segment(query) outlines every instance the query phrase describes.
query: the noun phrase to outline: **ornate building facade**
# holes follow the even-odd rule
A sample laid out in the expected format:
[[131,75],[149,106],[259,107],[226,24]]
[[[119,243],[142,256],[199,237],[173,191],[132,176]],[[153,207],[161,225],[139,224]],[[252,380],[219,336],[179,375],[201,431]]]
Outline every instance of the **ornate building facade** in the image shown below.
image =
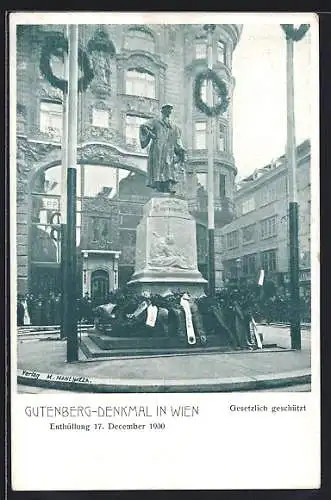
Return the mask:
[[[258,169],[249,176],[241,181],[234,198],[237,212],[236,217],[231,223],[217,230],[218,248],[222,255],[223,263],[224,281],[257,282],[260,270],[264,270],[266,279],[279,287],[286,287],[289,281],[288,265],[289,266],[288,171],[285,154],[271,163]],[[310,294],[310,250],[311,216],[310,141],[306,140],[297,147],[297,194],[299,206],[299,245],[300,271],[299,275],[301,294]]]
[[[206,68],[207,46],[206,35],[201,25],[83,25],[79,29],[81,46],[89,54],[95,76],[87,91],[79,95],[78,123],[77,182],[77,247],[79,256],[82,291],[101,295],[127,282],[134,269],[135,233],[142,214],[142,207],[153,194],[145,184],[148,152],[141,150],[139,142],[139,126],[146,120],[158,115],[162,104],[169,102],[174,105],[173,118],[182,130],[183,142],[189,154],[181,193],[188,201],[190,210],[196,219],[199,269],[205,275],[207,256],[207,150],[206,137],[207,119],[195,106],[193,96],[194,75]],[[56,231],[52,225],[58,221],[61,180],[62,93],[47,82],[39,70],[40,52],[47,35],[64,32],[61,25],[18,26],[17,33],[17,266],[18,293],[32,292],[39,293],[52,289],[59,289],[60,250]],[[215,169],[215,221],[218,228],[228,223],[234,218],[234,191],[236,170],[232,147],[232,103],[228,110],[217,119],[217,133],[214,147]],[[233,95],[232,56],[241,34],[241,25],[217,25],[214,35],[214,68],[227,85],[229,94]],[[51,63],[53,73],[60,78],[63,74],[63,60],[52,56]],[[220,260],[216,262],[217,270],[221,265]]]

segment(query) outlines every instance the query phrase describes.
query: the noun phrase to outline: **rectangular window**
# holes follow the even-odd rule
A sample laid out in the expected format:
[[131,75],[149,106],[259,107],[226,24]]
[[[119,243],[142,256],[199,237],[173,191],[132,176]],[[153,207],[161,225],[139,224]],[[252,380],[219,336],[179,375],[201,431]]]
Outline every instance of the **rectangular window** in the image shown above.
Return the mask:
[[200,122],[196,122],[195,125],[195,149],[199,150],[203,150],[206,149],[206,138],[207,124],[204,120]]
[[224,235],[221,235],[220,240],[220,246],[221,246],[220,250],[222,251],[226,250],[226,240]]
[[226,175],[222,174],[220,174],[219,185],[219,195],[221,199],[224,199],[226,196]]
[[262,268],[265,272],[266,273],[271,273],[276,271],[277,267],[276,250],[269,250],[261,253],[261,260]]
[[131,115],[127,115],[126,118],[126,143],[132,146],[134,146],[137,150],[141,149],[140,145],[139,136],[139,126],[146,122],[146,118],[140,117],[142,116]]
[[206,191],[207,189],[207,173],[197,173],[197,178],[198,186],[202,186]]
[[96,127],[108,128],[109,126],[109,112],[108,110],[104,110],[93,108],[92,115],[92,125]]
[[141,96],[153,99],[156,97],[155,82],[155,77],[151,73],[135,70],[128,70],[126,73],[126,94],[131,95]]
[[276,224],[277,222],[277,216],[273,216],[268,218],[261,221],[261,239],[265,239],[271,237],[276,236],[277,232]]
[[62,134],[62,103],[45,101],[41,101],[40,106],[40,131],[48,135],[60,138]]
[[201,38],[197,40],[195,46],[195,58],[198,59],[203,59],[207,57],[207,41],[205,38]]
[[239,246],[239,242],[238,231],[236,230],[237,231],[232,231],[232,232],[227,234],[227,249],[233,249],[238,247]]
[[255,229],[256,227],[254,223],[243,228],[242,230],[243,244],[247,244],[255,241]]
[[225,64],[226,64],[226,49],[225,45],[222,41],[218,41],[217,44],[217,61],[222,63]]
[[242,213],[243,215],[250,212],[255,210],[255,200],[253,197],[246,200],[242,203]]
[[249,254],[251,255],[247,255],[243,256],[242,263],[242,270],[244,275],[254,275],[257,271],[256,258],[256,254]]
[[264,187],[261,192],[261,206],[263,206],[277,200],[277,184],[278,183],[274,182],[268,186]]
[[226,147],[226,129],[224,125],[222,124],[220,124],[219,131],[219,147],[220,151],[225,151]]

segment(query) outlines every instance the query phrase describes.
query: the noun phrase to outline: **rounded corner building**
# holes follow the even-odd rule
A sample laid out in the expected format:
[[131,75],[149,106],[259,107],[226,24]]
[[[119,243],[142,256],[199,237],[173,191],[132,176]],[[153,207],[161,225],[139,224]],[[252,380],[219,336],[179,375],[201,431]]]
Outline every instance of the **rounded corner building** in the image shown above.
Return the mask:
[[[173,105],[173,120],[181,128],[183,141],[188,154],[183,192],[197,225],[198,268],[206,277],[207,267],[207,117],[195,107],[193,91],[196,74],[207,67],[207,40],[203,25],[94,25],[79,26],[79,44],[87,50],[94,70],[94,78],[87,90],[79,95],[77,169],[77,223],[78,281],[81,295],[87,293],[96,300],[103,300],[109,292],[127,283],[134,270],[136,228],[142,216],[142,208],[153,193],[146,185],[147,151],[140,148],[139,127],[146,120],[158,115],[162,104],[169,102]],[[40,69],[40,53],[47,36],[63,34],[64,25],[22,25],[17,28],[17,117],[16,123],[17,145],[17,275],[18,295],[30,292],[35,295],[60,291],[60,248],[56,225],[59,220],[61,183],[62,93],[44,78]],[[232,99],[227,111],[217,119],[217,131],[214,142],[216,286],[220,286],[222,275],[217,230],[234,218],[234,185],[236,170],[232,147]],[[227,84],[231,97],[233,93],[232,56],[241,34],[242,25],[217,25],[213,37],[213,68]],[[64,68],[62,59],[51,56],[51,66],[54,76],[63,77]]]

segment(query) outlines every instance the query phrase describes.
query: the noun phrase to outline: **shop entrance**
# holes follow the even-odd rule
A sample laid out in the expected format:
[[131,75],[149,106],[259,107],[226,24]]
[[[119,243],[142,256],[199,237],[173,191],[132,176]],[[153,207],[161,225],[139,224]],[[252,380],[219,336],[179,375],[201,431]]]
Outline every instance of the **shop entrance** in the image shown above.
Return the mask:
[[96,304],[101,304],[107,302],[109,291],[109,275],[107,271],[99,269],[93,272],[91,278],[91,295],[92,301]]

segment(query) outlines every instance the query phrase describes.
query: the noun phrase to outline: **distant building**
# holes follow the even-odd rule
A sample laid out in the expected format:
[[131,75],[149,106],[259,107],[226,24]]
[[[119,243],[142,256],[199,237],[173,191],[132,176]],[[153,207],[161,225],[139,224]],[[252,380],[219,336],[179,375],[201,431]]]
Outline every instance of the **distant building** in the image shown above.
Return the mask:
[[[100,297],[128,281],[134,269],[136,227],[142,217],[142,208],[151,196],[151,190],[145,187],[147,152],[141,150],[139,142],[139,126],[146,120],[158,115],[162,104],[169,102],[174,105],[173,120],[182,128],[183,141],[188,153],[186,177],[182,183],[183,191],[197,224],[198,265],[201,272],[206,275],[207,263],[207,143],[206,139],[207,119],[194,105],[193,85],[196,74],[207,67],[207,40],[203,25],[79,25],[79,46],[87,49],[96,75],[88,90],[79,96],[78,123],[77,216],[77,249],[80,259],[78,281],[81,285],[82,291]],[[17,28],[17,273],[18,293],[32,292],[36,294],[60,288],[59,243],[50,237],[58,234],[52,230],[52,224],[58,222],[61,177],[62,93],[47,82],[39,70],[41,48],[49,35],[63,33],[64,25],[22,25]],[[234,195],[236,170],[232,146],[232,100],[229,109],[216,120],[218,131],[214,147],[215,181],[215,222],[218,228],[234,218]],[[214,68],[227,85],[231,95],[235,84],[232,74],[232,56],[241,34],[242,25],[216,25],[214,36]],[[51,65],[54,74],[60,78],[63,74],[63,61],[52,56]],[[206,98],[206,86],[202,90]]]
[[[217,250],[223,266],[218,270],[225,282],[257,282],[260,270],[264,269],[266,280],[272,281],[279,286],[286,286],[289,280],[288,270],[289,264],[288,189],[288,171],[285,155],[263,167],[258,169],[251,175],[241,181],[235,194],[234,199],[238,217],[230,223],[217,231]],[[310,141],[306,140],[297,147],[297,189],[299,208],[299,246],[300,268],[300,283],[302,293],[310,288],[310,234],[311,212],[310,166]]]

